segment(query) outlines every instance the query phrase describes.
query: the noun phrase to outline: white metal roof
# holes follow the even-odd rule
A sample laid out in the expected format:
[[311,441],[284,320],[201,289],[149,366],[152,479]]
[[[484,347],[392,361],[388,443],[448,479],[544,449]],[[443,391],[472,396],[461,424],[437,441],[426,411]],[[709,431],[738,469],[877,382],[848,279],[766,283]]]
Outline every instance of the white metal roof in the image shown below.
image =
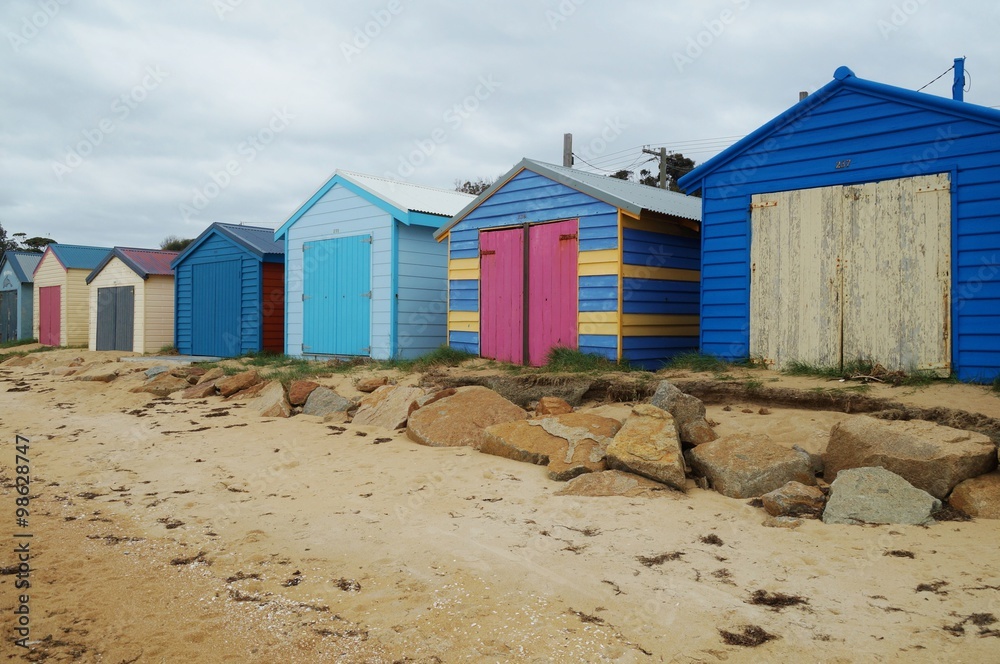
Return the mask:
[[402,182],[386,178],[338,169],[335,174],[349,181],[402,210],[438,215],[451,216],[460,211],[476,197],[470,194],[444,189]]

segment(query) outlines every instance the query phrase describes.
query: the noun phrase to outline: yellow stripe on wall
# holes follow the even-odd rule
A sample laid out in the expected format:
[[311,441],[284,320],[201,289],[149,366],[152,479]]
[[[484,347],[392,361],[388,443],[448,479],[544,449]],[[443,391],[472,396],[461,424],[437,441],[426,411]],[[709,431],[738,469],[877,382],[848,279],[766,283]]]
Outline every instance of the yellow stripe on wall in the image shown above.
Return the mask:
[[581,251],[578,255],[578,276],[586,276],[617,275],[619,272],[619,250],[615,249],[608,250],[588,251]]
[[475,258],[466,258],[462,259],[453,259],[449,261],[448,276],[449,280],[479,280],[480,276],[480,270],[479,259]]
[[448,331],[474,332],[478,333],[480,330],[480,312],[460,311],[449,310],[448,315]]
[[623,333],[625,337],[646,336],[699,336],[699,315],[666,315],[644,314],[625,314],[623,318]]
[[579,312],[578,317],[578,335],[602,335],[617,336],[619,333],[619,317],[618,312]]
[[628,278],[665,280],[670,280],[692,282],[696,282],[700,281],[700,271],[674,268],[649,267],[641,265],[627,265],[623,265],[623,277]]
[[686,220],[681,220],[674,222],[665,220],[663,221],[641,220],[623,212],[622,221],[623,227],[635,230],[687,237],[698,237],[698,232],[692,229],[689,225],[696,225],[697,222]]

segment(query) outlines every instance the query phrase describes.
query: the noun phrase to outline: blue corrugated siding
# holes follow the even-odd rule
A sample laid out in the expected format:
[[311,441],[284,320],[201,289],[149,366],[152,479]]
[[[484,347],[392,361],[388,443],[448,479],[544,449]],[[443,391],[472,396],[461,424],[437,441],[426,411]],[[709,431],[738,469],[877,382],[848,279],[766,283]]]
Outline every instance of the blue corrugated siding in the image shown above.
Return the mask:
[[[261,262],[247,250],[221,235],[215,233],[188,255],[175,267],[175,342],[179,352],[186,354],[201,353],[236,355],[260,350],[262,341],[262,327],[260,318],[261,286]],[[207,281],[203,278],[196,284],[194,267],[237,260],[238,266],[232,274],[227,273],[227,279],[239,279],[238,284]],[[235,331],[229,329],[232,325],[225,323],[223,332],[197,322],[198,312],[202,315],[217,310],[220,320],[229,320],[228,313],[236,311]],[[227,334],[227,342],[222,346],[217,338],[221,334]]]
[[584,276],[579,278],[579,296],[578,296],[580,311],[589,312],[612,312],[618,310],[618,275],[602,275],[600,276]]
[[311,261],[311,267],[304,272],[303,291],[303,351],[308,354],[366,356],[370,354],[371,296],[371,237],[358,235],[304,243],[303,248],[305,259]]
[[623,260],[626,265],[640,265],[651,268],[666,267],[677,269],[700,270],[700,244],[698,239],[625,228],[623,232]]
[[398,251],[397,304],[397,343],[396,356],[406,359],[414,358],[436,349],[447,342],[447,244],[434,241],[432,228],[397,224],[399,237]]
[[455,311],[479,311],[479,280],[451,280],[449,283],[449,309]]
[[623,297],[624,314],[694,315],[699,315],[699,283],[667,280],[641,279],[628,278],[624,279]]
[[617,360],[617,336],[607,335],[579,335],[578,340],[579,351],[584,353],[597,355],[612,360]]
[[449,346],[453,348],[477,355],[479,354],[479,334],[474,332],[467,332],[453,331],[449,333]]
[[[1000,132],[994,125],[847,89],[840,91],[798,121],[774,133],[707,176],[703,192],[704,227],[702,273],[703,289],[701,351],[729,358],[745,357],[749,351],[749,205],[752,194],[866,182],[943,172],[952,172],[953,204],[953,364],[962,380],[990,380],[1000,373],[1000,336],[995,317],[1000,305]],[[850,160],[850,168],[834,169],[836,163]]]
[[478,230],[482,229],[575,218],[579,219],[579,251],[617,248],[617,208],[530,171],[522,171],[473,211],[450,231],[450,259],[478,258]]
[[680,353],[696,351],[698,347],[698,337],[624,337],[623,342],[623,357],[633,366],[655,371],[661,368],[672,358]]

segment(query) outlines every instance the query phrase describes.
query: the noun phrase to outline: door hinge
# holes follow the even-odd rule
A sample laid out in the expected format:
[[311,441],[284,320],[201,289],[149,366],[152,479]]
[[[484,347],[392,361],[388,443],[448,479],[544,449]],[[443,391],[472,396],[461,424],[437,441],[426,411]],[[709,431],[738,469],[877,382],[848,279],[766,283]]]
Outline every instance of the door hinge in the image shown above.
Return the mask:
[[368,347],[362,347],[362,352],[370,355],[371,351],[371,346],[366,346]]
[[568,240],[577,239],[578,235],[575,233],[571,233],[573,234],[563,234],[558,237],[560,241],[564,240]]
[[302,301],[307,301],[305,300],[311,299],[312,296],[307,295],[303,293],[301,297]]
[[778,202],[777,200],[772,200],[770,201],[764,201],[756,203],[752,203],[750,207],[754,209],[777,206]]
[[361,297],[372,298],[373,292],[370,290],[360,295]]
[[308,351],[312,347],[304,344],[302,346],[303,352]]
[[480,256],[495,255],[497,251],[491,250],[480,250]]
[[373,240],[372,236],[367,236],[363,238],[362,237],[362,242],[365,243],[369,244],[373,244]]

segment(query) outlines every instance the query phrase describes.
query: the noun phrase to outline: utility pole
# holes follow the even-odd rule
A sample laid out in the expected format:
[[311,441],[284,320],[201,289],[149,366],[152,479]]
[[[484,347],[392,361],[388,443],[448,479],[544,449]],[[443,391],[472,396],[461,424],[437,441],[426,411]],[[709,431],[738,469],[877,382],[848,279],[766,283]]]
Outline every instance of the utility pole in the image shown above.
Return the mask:
[[667,150],[665,147],[661,147],[657,152],[644,147],[641,152],[655,156],[659,158],[659,179],[658,186],[662,189],[667,189]]
[[564,133],[563,150],[563,167],[572,168],[573,164],[572,137],[572,133]]

